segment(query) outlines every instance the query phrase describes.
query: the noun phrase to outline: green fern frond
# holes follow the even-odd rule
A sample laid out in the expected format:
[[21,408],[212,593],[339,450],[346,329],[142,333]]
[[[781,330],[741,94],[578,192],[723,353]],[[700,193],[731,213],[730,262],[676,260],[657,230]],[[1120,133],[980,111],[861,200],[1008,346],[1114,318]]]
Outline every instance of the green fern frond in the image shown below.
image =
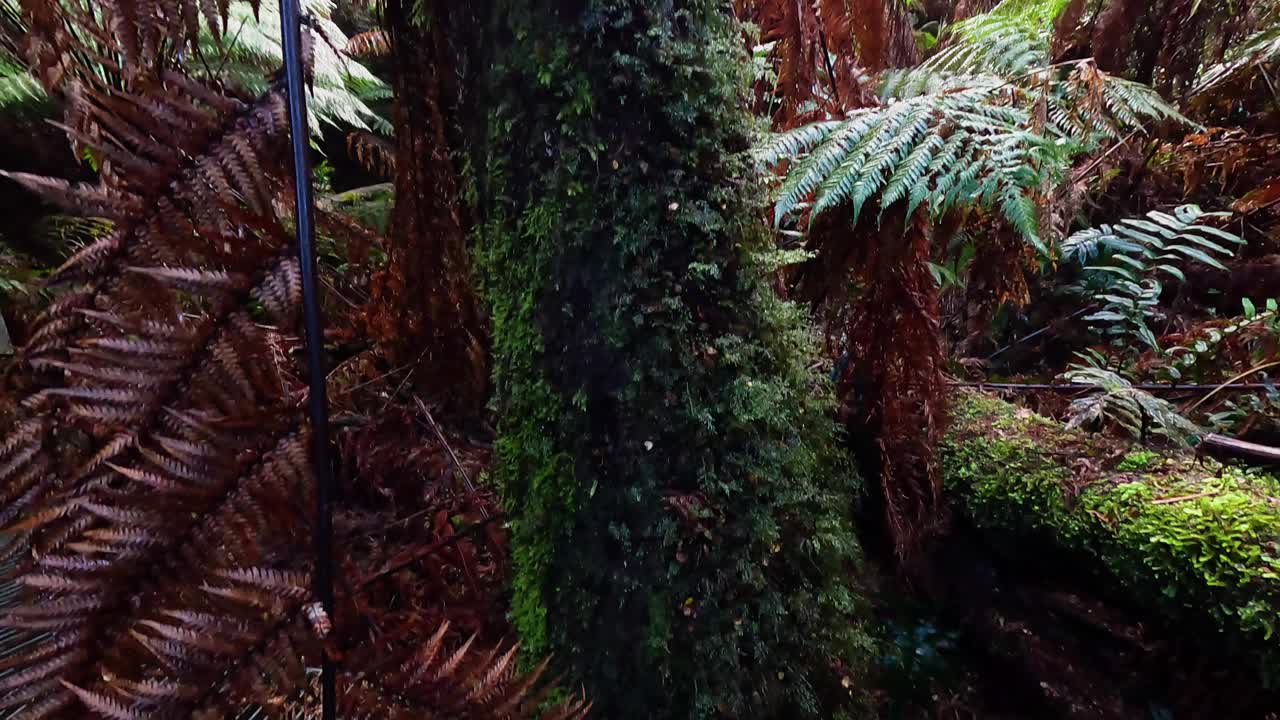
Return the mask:
[[757,150],[756,157],[765,166],[791,161],[775,206],[775,222],[780,222],[804,201],[812,197],[811,218],[837,206],[849,204],[856,219],[873,199],[882,209],[904,200],[912,211],[925,202],[936,215],[958,206],[981,205],[1004,213],[1012,225],[1038,246],[1035,206],[1030,194],[1049,173],[1059,172],[1064,163],[1052,141],[1024,129],[1031,124],[1026,110],[1005,104],[1001,93],[985,86],[949,93],[924,95],[883,106],[853,111],[846,120],[821,123],[774,137]]
[[1087,147],[1100,139],[1116,139],[1123,129],[1141,127],[1144,122],[1170,119],[1187,124],[1192,123],[1149,87],[1100,72],[1090,60],[1051,65],[1050,48],[1053,21],[1066,5],[1060,0],[1008,0],[991,11],[957,23],[949,32],[943,49],[916,68],[888,71],[881,76],[879,95],[885,101],[980,87],[991,92],[1007,88],[1008,103],[1027,107],[1044,102],[1048,109],[1048,126],[1044,132]]
[[1207,219],[1224,217],[1228,213],[1209,213],[1192,204],[1174,209],[1173,214],[1154,211],[1141,218],[1128,218],[1115,225],[1106,225],[1077,232],[1062,242],[1061,249],[1064,259],[1082,266],[1087,272],[1085,281],[1103,308],[1085,318],[1097,324],[1103,334],[1114,337],[1132,337],[1159,352],[1161,348],[1149,328],[1150,322],[1163,318],[1159,301],[1162,288],[1157,278],[1162,274],[1180,281],[1186,280],[1182,268],[1188,264],[1200,264],[1224,269],[1223,261],[1234,257],[1235,250],[1227,246],[1245,244],[1240,237],[1203,223]]
[[1127,380],[1110,370],[1090,364],[1074,364],[1062,377],[1069,382],[1094,388],[1094,394],[1073,401],[1069,409],[1068,428],[1098,424],[1106,420],[1114,422],[1136,438],[1144,440],[1151,435],[1160,435],[1179,445],[1192,445],[1204,432],[1199,426],[1183,417],[1172,404],[1135,387]]
[[0,112],[13,112],[27,110],[42,104],[47,97],[40,84],[28,71],[25,67],[10,58],[0,57]]
[[955,27],[954,32],[959,41],[951,49],[945,50],[934,58],[939,61],[934,66],[941,70],[972,72],[983,70],[1002,76],[1010,76],[1026,72],[1043,63],[1047,50],[1047,32],[1044,28],[1005,18],[997,13],[978,16]]
[[[344,53],[348,39],[331,19],[333,0],[304,0],[304,11],[310,14],[317,27],[318,40],[314,45],[313,73],[314,81],[311,90],[309,118],[312,132],[318,135],[323,124],[371,130],[386,134],[391,130],[389,123],[366,104],[391,97],[391,89],[363,65]],[[246,0],[238,0],[230,5],[227,27],[219,46],[208,26],[203,27],[200,40],[207,62],[199,68],[217,79],[228,81],[253,94],[265,93],[272,76],[282,64],[279,9],[273,3],[261,3],[256,11]]]
[[1102,85],[1104,100],[1110,113],[1123,120],[1126,125],[1133,127],[1140,125],[1143,119],[1167,119],[1186,124],[1193,124],[1172,105],[1166,101],[1152,88],[1143,84],[1108,75]]
[[950,27],[939,51],[914,71],[923,76],[945,81],[948,76],[989,75],[1008,79],[1029,73],[1047,64],[1053,23],[1067,4],[1067,0],[1005,0],[990,11],[963,20]]
[[1273,67],[1280,62],[1280,22],[1250,36],[1235,50],[1231,53],[1226,61],[1210,67],[1204,72],[1196,84],[1192,94],[1200,94],[1208,92],[1222,85],[1243,78],[1261,68]]

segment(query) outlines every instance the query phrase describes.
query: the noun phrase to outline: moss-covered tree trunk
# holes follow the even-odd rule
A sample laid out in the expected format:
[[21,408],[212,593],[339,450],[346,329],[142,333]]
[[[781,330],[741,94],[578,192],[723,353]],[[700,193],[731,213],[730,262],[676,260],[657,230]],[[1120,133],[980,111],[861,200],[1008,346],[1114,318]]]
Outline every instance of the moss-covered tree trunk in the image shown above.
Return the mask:
[[514,620],[531,653],[551,652],[586,684],[603,718],[834,716],[859,692],[852,677],[865,646],[849,581],[857,550],[847,520],[856,479],[837,451],[828,391],[802,361],[811,337],[801,316],[766,287],[759,257],[770,245],[757,220],[763,197],[745,156],[752,128],[743,100],[747,85],[738,29],[723,3],[706,0],[494,0],[485,41],[488,140],[474,152],[481,218],[479,265],[493,322],[499,431],[494,473],[513,519]]

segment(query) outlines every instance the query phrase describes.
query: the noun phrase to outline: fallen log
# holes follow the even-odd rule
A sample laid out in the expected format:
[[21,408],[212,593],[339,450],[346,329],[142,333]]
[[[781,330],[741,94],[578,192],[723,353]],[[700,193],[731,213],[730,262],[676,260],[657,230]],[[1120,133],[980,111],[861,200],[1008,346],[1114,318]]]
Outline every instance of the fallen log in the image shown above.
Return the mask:
[[[1002,391],[1019,392],[1046,391],[1070,393],[1075,392],[1085,393],[1098,390],[1096,386],[1076,383],[1006,383],[973,381],[969,382],[954,381],[947,383],[952,387],[972,389],[982,391]],[[1263,383],[1238,383],[1225,386],[1221,384],[1187,384],[1148,383],[1131,385],[1133,389],[1154,393],[1161,392],[1204,392],[1208,391],[1253,392],[1270,389],[1271,385]]]
[[[960,391],[953,406],[954,423],[942,450],[944,481],[955,512],[994,546],[1033,554],[1031,561],[1048,567],[1067,559],[1072,572],[1090,574],[1092,581],[1131,608],[1140,608],[1152,624],[1225,663],[1254,670],[1262,679],[1280,678],[1280,644],[1274,640],[1280,621],[1280,480],[1259,471],[1226,466],[1190,453],[1164,453],[1066,429],[1060,424],[982,393]],[[1226,446],[1218,439],[1210,447]]]
[[1248,442],[1217,434],[1210,434],[1204,438],[1197,447],[1198,454],[1210,457],[1223,462],[1244,462],[1245,464],[1272,469],[1280,469],[1280,448]]

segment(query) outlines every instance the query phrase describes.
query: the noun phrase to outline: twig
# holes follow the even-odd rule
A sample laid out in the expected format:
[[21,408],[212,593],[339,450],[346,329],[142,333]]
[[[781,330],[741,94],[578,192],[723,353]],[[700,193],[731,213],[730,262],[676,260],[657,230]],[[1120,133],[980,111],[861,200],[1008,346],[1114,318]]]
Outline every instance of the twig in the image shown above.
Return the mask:
[[1277,93],[1277,90],[1269,75],[1266,71],[1264,67],[1260,65],[1258,69],[1270,91],[1274,102],[1280,108],[1280,94]]
[[506,518],[506,514],[498,513],[470,526],[455,534],[431,544],[400,555],[390,560],[380,568],[361,579],[356,583],[356,587],[362,587],[381,577],[407,566],[415,561],[433,554],[450,546],[472,535],[479,529],[498,521]]
[[825,34],[820,26],[818,29],[818,36],[827,72],[836,103],[837,107],[841,104],[840,94],[826,41]]
[[1171,504],[1219,495],[1220,491],[1214,490],[1183,496],[1165,498],[1151,501],[1151,505],[1162,505]]
[[1228,380],[1216,388],[1189,408],[1188,407],[1187,412],[1193,411],[1227,387],[1240,380],[1251,375],[1276,366],[1280,366],[1280,361],[1274,361],[1256,366]]
[[[360,389],[381,381],[391,377],[415,366],[417,362],[413,362],[388,371],[366,381],[342,390],[342,394],[350,394]],[[337,369],[329,373],[332,375]]]
[[[1016,340],[1001,348],[986,358],[988,362],[994,359],[1000,355],[1018,345],[1033,339],[1053,329],[1054,325],[1050,324],[1034,332]],[[1097,305],[1090,305],[1069,316],[1066,320],[1071,320],[1085,313],[1096,309]]]
[[405,376],[391,393],[387,397],[386,401],[380,410],[379,414],[385,413],[393,400],[413,376],[422,360],[431,348],[427,346],[413,363],[413,367]]
[[1078,181],[1093,171],[1104,160],[1117,150],[1125,145],[1134,137],[1139,134],[1140,130],[1135,130],[1115,144],[1105,152],[1086,166],[1078,171],[1072,173],[1072,179],[1073,183]]
[[[470,494],[474,497],[478,494],[464,466],[434,419],[428,407],[419,397],[415,397],[416,404],[426,417],[431,427],[435,432],[450,456],[456,468],[463,478],[464,484]],[[483,504],[477,503],[481,513],[487,520],[488,514]]]

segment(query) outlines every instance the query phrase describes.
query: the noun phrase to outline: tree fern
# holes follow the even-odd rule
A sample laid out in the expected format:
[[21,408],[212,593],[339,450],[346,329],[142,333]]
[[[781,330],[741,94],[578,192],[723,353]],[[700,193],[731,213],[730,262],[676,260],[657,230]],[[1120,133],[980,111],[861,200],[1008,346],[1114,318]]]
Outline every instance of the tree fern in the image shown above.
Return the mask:
[[1174,209],[1173,214],[1154,211],[1141,218],[1125,219],[1115,226],[1106,225],[1077,232],[1064,241],[1061,248],[1064,259],[1083,266],[1087,275],[1076,291],[1092,294],[1102,305],[1102,309],[1086,318],[1098,324],[1104,335],[1118,338],[1133,337],[1155,350],[1161,350],[1149,323],[1163,318],[1159,300],[1163,287],[1158,277],[1162,274],[1184,282],[1183,266],[1190,263],[1225,269],[1221,261],[1235,256],[1234,246],[1246,242],[1238,236],[1203,223],[1207,219],[1223,217],[1230,213],[1206,213],[1193,204]]
[[[322,124],[390,132],[390,124],[369,107],[366,102],[390,98],[390,88],[363,65],[346,54],[348,39],[330,18],[333,8],[333,0],[304,0],[304,11],[311,15],[319,38],[315,44],[313,64],[314,79],[309,105],[312,131],[318,133]],[[263,3],[256,9],[246,0],[237,0],[230,4],[227,26],[220,44],[215,38],[212,28],[206,24],[202,29],[200,41],[206,64],[193,66],[193,70],[205,69],[205,74],[230,81],[253,94],[265,92],[271,82],[271,74],[282,65],[282,57],[279,9],[274,3]]]
[[[1152,120],[1185,120],[1151,88],[1102,73],[1088,61],[1059,66],[1049,65],[1051,23],[1066,4],[1063,0],[1007,0],[992,11],[958,23],[951,31],[944,49],[915,69],[886,71],[881,77],[880,94],[883,105],[853,111],[842,120],[821,122],[770,138],[756,154],[765,167],[791,161],[775,207],[775,223],[800,207],[811,207],[811,218],[836,205],[849,204],[856,219],[866,204],[875,200],[882,208],[905,200],[909,212],[926,202],[935,216],[957,207],[978,205],[996,212],[1043,253],[1048,250],[1039,237],[1035,193],[1065,170],[1071,159],[1107,138],[1118,138],[1121,130]],[[812,206],[801,205],[812,196]]]
[[794,160],[782,185],[774,211],[777,223],[813,195],[812,215],[848,202],[857,217],[866,203],[874,199],[883,207],[905,199],[909,212],[926,202],[936,215],[958,206],[978,203],[998,209],[1024,236],[1038,243],[1034,206],[1028,194],[1045,178],[1044,173],[1056,171],[1062,164],[1061,152],[1051,141],[1030,131],[1031,118],[1025,110],[1005,104],[1001,91],[993,85],[919,96],[884,106],[854,111],[845,120],[820,123],[776,136],[757,150],[757,160],[768,167],[786,159]]

